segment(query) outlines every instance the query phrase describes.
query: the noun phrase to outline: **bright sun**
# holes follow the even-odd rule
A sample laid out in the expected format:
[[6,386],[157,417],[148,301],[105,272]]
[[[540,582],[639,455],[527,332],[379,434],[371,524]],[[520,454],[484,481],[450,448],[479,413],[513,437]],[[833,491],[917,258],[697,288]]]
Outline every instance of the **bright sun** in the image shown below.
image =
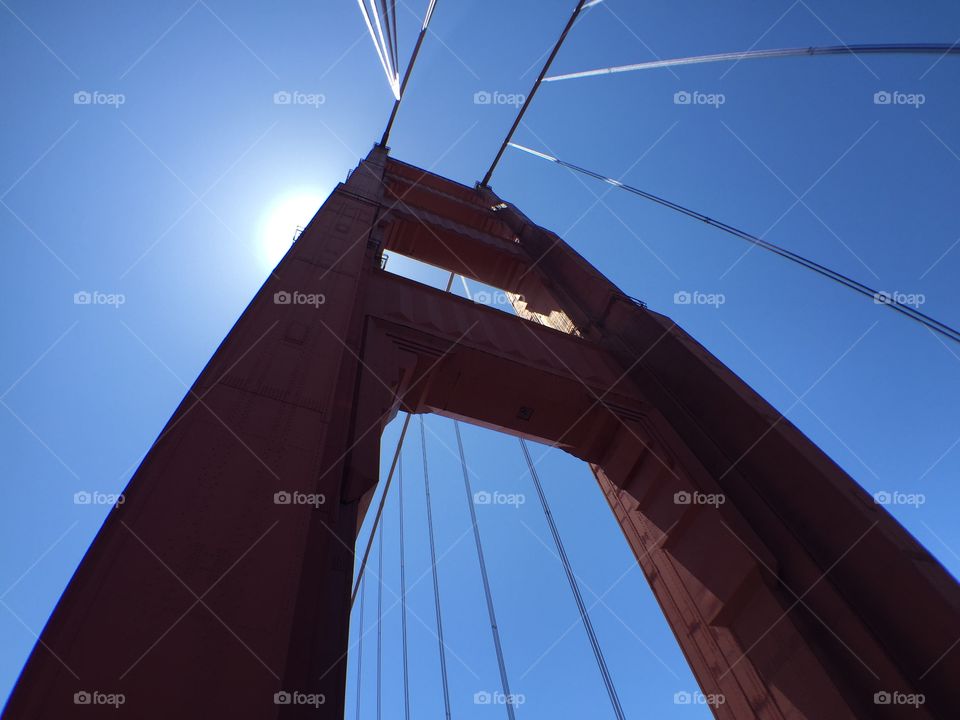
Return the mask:
[[280,196],[268,206],[262,217],[261,224],[259,254],[264,267],[272,271],[290,247],[297,229],[305,227],[324,201],[328,193],[317,187],[295,189]]

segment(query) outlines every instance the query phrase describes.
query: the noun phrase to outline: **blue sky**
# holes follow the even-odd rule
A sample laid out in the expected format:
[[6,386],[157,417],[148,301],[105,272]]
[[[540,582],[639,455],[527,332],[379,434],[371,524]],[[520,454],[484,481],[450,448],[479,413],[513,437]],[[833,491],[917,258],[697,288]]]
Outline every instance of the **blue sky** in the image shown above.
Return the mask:
[[[6,697],[42,626],[106,514],[106,505],[75,505],[75,492],[119,493],[189,385],[258,288],[291,235],[379,137],[393,101],[356,5],[349,1],[261,3],[219,0],[89,4],[0,2],[0,89],[5,99],[0,138],[0,235],[3,241],[0,378],[0,697]],[[959,325],[960,226],[954,208],[960,173],[958,57],[869,56],[768,60],[689,67],[545,84],[515,140],[662,195],[777,242],[884,290],[924,296],[923,311]],[[645,201],[513,150],[506,153],[491,185],[534,220],[558,233],[625,291],[672,317],[804,431],[869,491],[921,495],[924,502],[889,508],[955,575],[960,571],[960,532],[955,521],[960,469],[960,347],[808,272]],[[474,103],[475,92],[525,93],[572,7],[570,0],[440,2],[391,139],[393,155],[467,184],[482,177],[516,111],[512,105]],[[749,48],[895,42],[953,42],[960,38],[960,8],[949,2],[608,2],[586,11],[554,65],[554,72]],[[475,488],[527,494],[523,506],[479,508],[513,689],[527,698],[517,715],[538,719],[609,706],[580,627],[553,643],[578,617],[514,439],[463,427]],[[706,708],[673,704],[674,693],[696,687],[643,579],[633,562],[586,468],[560,453],[534,450],[588,606],[615,585],[591,612],[628,716],[709,717]],[[452,697],[458,716],[493,717],[496,710],[472,703],[473,692],[496,689],[496,670],[470,536],[468,514],[450,422],[430,416],[427,423],[439,547],[450,550],[438,569],[444,606]],[[441,707],[430,577],[411,591],[411,651],[416,654],[412,691],[421,707]],[[427,571],[419,444],[405,446],[410,573]],[[399,702],[398,610],[383,621],[384,697]],[[371,718],[375,677],[375,633],[365,637],[360,713]],[[397,3],[403,58],[410,52],[425,4]],[[396,507],[388,504],[384,581],[396,590]],[[880,91],[923,94],[923,105],[876,105]],[[724,95],[721,106],[674,104],[679,91]],[[392,269],[437,284],[438,275],[396,258]],[[676,304],[677,292],[722,296],[723,304]],[[275,92],[313,94],[312,104],[275,105]],[[98,291],[106,304],[75,305],[74,294]],[[348,716],[354,717],[356,656],[351,658]],[[375,621],[376,585],[369,585],[367,628]],[[384,435],[385,454],[396,441],[395,424]],[[74,94],[87,92],[94,102],[77,105]]]

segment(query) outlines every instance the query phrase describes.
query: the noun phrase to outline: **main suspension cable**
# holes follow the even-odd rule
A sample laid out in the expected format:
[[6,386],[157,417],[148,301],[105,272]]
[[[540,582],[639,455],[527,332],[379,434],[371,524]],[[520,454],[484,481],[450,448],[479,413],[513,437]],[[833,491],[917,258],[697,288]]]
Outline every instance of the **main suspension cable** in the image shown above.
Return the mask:
[[399,70],[397,50],[396,22],[395,11],[395,0],[388,4],[388,0],[378,0],[385,27],[385,39],[391,64],[395,74],[399,75]]
[[387,146],[391,130],[396,117],[415,63],[428,30],[429,24],[435,10],[436,0],[430,0],[422,25],[420,32],[408,63],[399,90],[399,94],[395,101],[380,143],[381,146]]
[[386,48],[382,48],[377,36],[378,32],[374,30],[369,13],[364,3],[364,0],[357,0],[367,28],[373,41],[377,54],[389,83],[392,91],[395,97],[399,97],[399,88],[397,85],[395,74],[392,68],[386,53]]
[[430,491],[424,422],[422,414],[420,418],[421,441],[428,530],[431,564],[431,572],[433,584],[441,674],[446,719],[451,720],[451,712],[447,671],[441,612],[440,592],[438,580],[437,563],[432,512],[432,504]]
[[622,189],[693,218],[780,256],[830,279],[874,300],[876,304],[886,306],[949,339],[960,343],[960,331],[928,315],[909,305],[902,303],[892,294],[876,290],[856,280],[785,248],[681,205],[600,174],[552,156],[515,143],[509,143],[512,147]]
[[520,443],[529,472],[537,493],[549,528],[560,558],[589,640],[616,716],[620,720],[625,720],[625,716],[601,647],[574,574],[538,475],[524,439],[519,437]]
[[392,462],[377,509],[372,527],[355,582],[351,598],[351,609],[355,602],[360,584],[363,577],[375,535],[380,522],[396,466],[399,458],[411,415],[408,413],[405,417]]
[[579,0],[574,10],[528,94],[495,157],[491,165],[480,184],[482,187],[487,187],[494,172],[506,148],[511,141],[514,134],[545,76],[587,0]]
[[799,56],[852,55],[871,54],[960,54],[960,44],[869,44],[771,49],[721,53],[653,61],[588,70],[545,77],[542,82],[552,82],[628,72],[696,64],[733,61],[738,62],[742,60]]

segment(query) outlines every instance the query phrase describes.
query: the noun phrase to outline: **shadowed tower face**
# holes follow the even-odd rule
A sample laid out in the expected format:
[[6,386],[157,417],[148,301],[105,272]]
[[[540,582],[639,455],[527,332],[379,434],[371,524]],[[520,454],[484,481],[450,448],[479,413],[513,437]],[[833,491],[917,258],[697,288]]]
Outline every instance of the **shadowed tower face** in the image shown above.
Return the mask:
[[[126,502],[111,513],[44,630],[6,709],[6,718],[72,717],[77,692],[123,693],[125,709],[140,718],[342,718],[353,557],[357,530],[378,477],[380,433],[397,411],[436,413],[556,445],[589,463],[705,694],[725,699],[711,709],[718,718],[946,718],[960,706],[960,653],[944,654],[960,632],[960,591],[951,577],[888,513],[754,392],[673,323],[623,294],[557,236],[537,226],[487,189],[472,189],[392,159],[378,146],[328,199],[235,325],[168,423],[126,490]],[[381,270],[382,251],[395,251],[507,291],[518,318]],[[883,702],[880,693],[925,694],[920,708]],[[285,705],[284,691],[317,701]]]

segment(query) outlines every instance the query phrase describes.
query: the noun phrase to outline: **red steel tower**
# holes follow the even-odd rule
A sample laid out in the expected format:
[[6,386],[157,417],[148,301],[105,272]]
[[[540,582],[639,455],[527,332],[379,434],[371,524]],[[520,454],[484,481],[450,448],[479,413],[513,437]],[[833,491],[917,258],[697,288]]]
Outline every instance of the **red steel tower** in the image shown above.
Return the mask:
[[[960,588],[943,567],[880,506],[801,433],[672,321],[624,294],[560,239],[484,188],[472,189],[388,157],[379,145],[330,196],[222,343],[132,478],[123,504],[110,514],[51,617],[6,708],[5,718],[55,720],[74,715],[87,692],[123,693],[125,710],[139,718],[342,718],[354,542],[378,476],[381,430],[397,412],[433,412],[558,446],[589,463],[705,694],[723,694],[717,718],[807,719],[956,717],[960,711],[960,650],[949,651],[960,634]],[[383,271],[382,251],[395,251],[507,291],[519,318]],[[883,693],[923,694],[919,708],[883,702]],[[695,502],[711,495],[724,503]]]

